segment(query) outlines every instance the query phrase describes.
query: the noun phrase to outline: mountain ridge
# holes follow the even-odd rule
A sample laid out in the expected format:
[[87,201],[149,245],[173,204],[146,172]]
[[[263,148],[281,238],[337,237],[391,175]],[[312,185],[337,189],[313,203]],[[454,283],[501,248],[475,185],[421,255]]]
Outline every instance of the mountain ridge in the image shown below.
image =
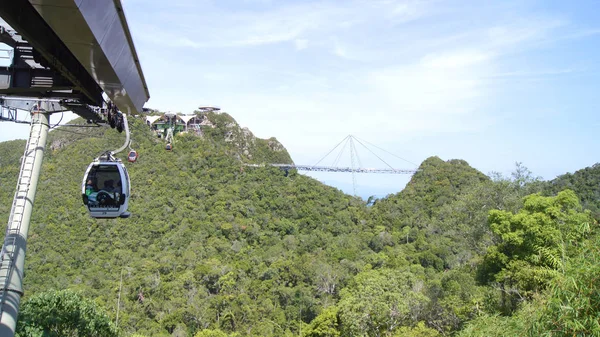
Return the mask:
[[[75,131],[60,127],[50,133],[48,150],[44,160],[28,244],[25,284],[26,296],[66,287],[83,293],[115,316],[115,304],[121,288],[120,319],[123,335],[192,336],[210,328],[227,336],[293,336],[302,331],[304,336],[323,336],[324,323],[336,327],[332,335],[378,335],[377,325],[389,335],[427,330],[431,336],[457,331],[483,308],[493,311],[493,290],[477,284],[475,277],[476,264],[497,239],[486,222],[489,209],[519,210],[523,195],[543,190],[541,185],[525,189],[510,179],[491,179],[461,160],[426,159],[403,191],[378,200],[374,206],[291,170],[288,174],[274,167],[248,168],[242,164],[291,160],[285,148],[275,151],[266,140],[251,142],[251,132],[241,129],[228,114],[217,118],[201,137],[190,134],[176,135],[173,151],[168,151],[141,118],[130,119],[133,145],[140,155],[137,163],[127,163],[132,182],[131,219],[96,220],[89,218],[80,198],[81,175],[96,154],[121,146],[124,136],[108,128],[87,128]],[[0,142],[0,208],[0,221],[6,222],[17,176],[24,141]],[[391,314],[378,305],[392,301],[397,305],[397,324],[389,321]],[[365,321],[364,311],[373,313]],[[126,152],[116,155],[125,161]],[[389,289],[382,293],[375,289]]]

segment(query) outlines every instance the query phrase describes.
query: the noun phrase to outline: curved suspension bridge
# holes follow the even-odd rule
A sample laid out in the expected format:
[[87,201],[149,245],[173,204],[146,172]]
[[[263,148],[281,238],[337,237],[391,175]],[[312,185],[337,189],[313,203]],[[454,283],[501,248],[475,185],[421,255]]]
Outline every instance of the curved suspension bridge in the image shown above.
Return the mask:
[[[259,164],[245,164],[245,166],[252,167],[263,167],[268,166],[277,167],[283,170],[287,171],[291,169],[295,169],[300,171],[315,172],[352,173],[352,182],[354,195],[357,196],[357,186],[356,173],[385,174],[415,174],[418,170],[418,165],[394,154],[378,146],[352,135],[348,135],[343,139],[332,149],[313,165],[291,164],[281,163]],[[382,164],[383,168],[365,168],[360,158],[357,144],[368,151],[369,154],[375,158]],[[392,166],[371,148],[376,149],[403,161],[416,168],[413,169],[397,168]],[[350,165],[340,165],[340,161],[347,151],[350,155]],[[330,166],[319,165],[333,154],[334,160]],[[339,152],[335,153],[336,149]]]
[[[391,168],[387,169],[383,168],[364,168],[356,167],[358,168],[346,167],[318,166],[303,165],[287,164],[267,164],[270,166],[277,167],[283,169],[294,169],[302,171],[323,172],[365,173],[372,173],[395,174],[412,174],[418,171],[417,170],[403,169],[397,169]],[[253,167],[265,167],[265,164],[246,164],[246,166]]]

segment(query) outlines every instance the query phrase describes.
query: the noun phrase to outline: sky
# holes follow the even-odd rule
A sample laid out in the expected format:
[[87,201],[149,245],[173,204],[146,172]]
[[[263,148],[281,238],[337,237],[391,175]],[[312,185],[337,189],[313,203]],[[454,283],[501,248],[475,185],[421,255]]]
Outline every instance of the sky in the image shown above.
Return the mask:
[[[430,156],[438,156],[444,160],[462,159],[486,174],[494,170],[508,175],[520,161],[536,175],[548,179],[595,164],[600,154],[598,87],[600,83],[600,1],[576,1],[364,0],[329,1],[223,0],[122,0],[124,8],[151,95],[146,107],[189,114],[199,106],[216,105],[261,138],[275,137],[286,147],[297,164],[313,165],[350,133],[390,152],[374,152],[392,167],[410,170]],[[411,176],[356,174],[357,194],[382,196],[400,191]],[[310,174],[315,178],[354,194],[352,174]],[[20,131],[12,124],[1,124],[0,141],[27,137],[26,125]],[[387,167],[367,150],[358,146],[358,154],[364,167]],[[350,166],[350,156],[347,150],[337,164]],[[335,160],[335,152],[320,164],[331,165]]]

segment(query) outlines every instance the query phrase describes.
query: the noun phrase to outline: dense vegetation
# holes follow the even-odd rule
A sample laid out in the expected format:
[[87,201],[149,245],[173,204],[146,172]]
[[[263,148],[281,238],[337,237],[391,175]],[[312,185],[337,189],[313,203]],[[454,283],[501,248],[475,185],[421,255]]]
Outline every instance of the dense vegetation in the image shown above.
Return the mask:
[[[225,114],[211,114],[215,128],[204,127],[202,137],[186,134],[176,136],[174,150],[169,152],[140,119],[132,120],[133,147],[141,153],[137,163],[127,164],[133,184],[129,219],[91,220],[81,203],[80,188],[83,171],[96,154],[120,146],[124,136],[108,128],[59,128],[51,132],[29,237],[25,284],[26,295],[19,327],[22,336],[35,336],[50,332],[56,335],[91,335],[90,325],[98,335],[145,336],[418,336],[469,336],[540,335],[593,335],[600,332],[597,319],[600,300],[595,280],[600,273],[597,228],[599,165],[547,182],[538,180],[520,164],[511,178],[484,175],[461,160],[426,159],[403,191],[376,201],[373,206],[305,176],[272,168],[249,168],[242,163],[292,162],[287,152],[275,139],[259,140]],[[0,221],[6,224],[24,141],[0,142]],[[61,319],[44,320],[49,314]]]
[[570,189],[576,191],[580,199],[582,205],[587,209],[591,210],[596,219],[600,219],[600,193],[598,177],[600,176],[600,163],[594,164],[596,165],[579,170],[573,174],[569,173],[562,175],[548,182],[545,187],[545,192],[550,195],[555,194],[564,189]]

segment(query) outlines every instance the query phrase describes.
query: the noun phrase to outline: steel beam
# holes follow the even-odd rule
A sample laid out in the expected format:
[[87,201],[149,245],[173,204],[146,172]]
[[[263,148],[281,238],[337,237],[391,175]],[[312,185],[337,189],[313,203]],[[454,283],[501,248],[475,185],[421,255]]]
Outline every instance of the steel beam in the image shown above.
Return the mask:
[[81,92],[83,97],[88,103],[101,106],[103,102],[102,95],[102,90],[98,84],[72,53],[49,25],[28,0],[12,0],[0,2],[0,16],[13,28],[26,39],[29,44],[38,52],[40,53],[48,64],[75,85],[75,89]]
[[134,113],[141,112],[144,104],[149,98],[149,93],[133,41],[123,10],[120,0],[29,0],[47,23],[60,38],[78,60],[123,113]]

